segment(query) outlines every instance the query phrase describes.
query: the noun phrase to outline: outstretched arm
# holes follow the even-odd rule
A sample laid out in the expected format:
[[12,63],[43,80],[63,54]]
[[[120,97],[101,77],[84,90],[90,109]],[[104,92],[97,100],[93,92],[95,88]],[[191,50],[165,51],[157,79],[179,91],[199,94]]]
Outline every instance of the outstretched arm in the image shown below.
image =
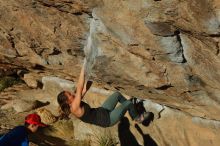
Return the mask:
[[74,105],[72,105],[73,109],[77,109],[76,110],[80,107],[81,100],[83,96],[83,92],[85,81],[85,63],[82,67],[78,81],[76,90],[75,97]]

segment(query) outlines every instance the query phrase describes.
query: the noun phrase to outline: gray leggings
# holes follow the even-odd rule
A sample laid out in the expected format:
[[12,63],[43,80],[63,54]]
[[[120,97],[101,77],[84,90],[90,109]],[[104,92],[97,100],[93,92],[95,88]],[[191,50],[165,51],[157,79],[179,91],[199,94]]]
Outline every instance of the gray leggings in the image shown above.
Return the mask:
[[[110,126],[114,125],[115,124],[125,115],[126,111],[129,111],[129,113],[132,119],[135,119],[138,115],[138,114],[134,107],[133,103],[129,100],[127,100],[120,92],[116,92],[114,93],[108,97],[108,99],[103,103],[102,107],[110,111]],[[116,106],[119,101],[122,104],[117,107]]]

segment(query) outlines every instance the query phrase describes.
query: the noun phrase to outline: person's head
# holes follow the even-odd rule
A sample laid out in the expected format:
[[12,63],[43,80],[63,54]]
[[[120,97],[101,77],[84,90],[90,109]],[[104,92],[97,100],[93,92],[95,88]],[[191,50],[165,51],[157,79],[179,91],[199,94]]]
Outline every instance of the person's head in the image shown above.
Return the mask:
[[30,114],[25,117],[25,127],[30,130],[30,131],[34,133],[35,132],[38,130],[38,127],[45,127],[46,125],[41,122],[41,120],[40,116],[34,113],[35,114]]
[[59,93],[57,97],[57,101],[62,111],[65,115],[69,115],[71,113],[70,109],[70,105],[75,97],[76,96],[72,94],[68,91],[63,91]]

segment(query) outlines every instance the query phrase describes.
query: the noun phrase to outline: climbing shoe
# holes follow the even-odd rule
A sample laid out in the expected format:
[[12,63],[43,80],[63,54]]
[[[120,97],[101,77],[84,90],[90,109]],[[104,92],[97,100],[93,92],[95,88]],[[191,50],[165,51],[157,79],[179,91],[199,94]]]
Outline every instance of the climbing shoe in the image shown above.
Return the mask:
[[141,100],[133,96],[132,97],[131,99],[130,97],[130,101],[135,105],[139,103],[140,101],[141,103]]

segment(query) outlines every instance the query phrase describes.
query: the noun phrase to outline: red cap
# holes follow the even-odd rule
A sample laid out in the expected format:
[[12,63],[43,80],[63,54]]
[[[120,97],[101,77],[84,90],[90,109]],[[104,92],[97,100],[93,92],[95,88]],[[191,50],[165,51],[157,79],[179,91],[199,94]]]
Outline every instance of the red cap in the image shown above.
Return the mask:
[[31,124],[33,124],[43,127],[47,126],[41,122],[41,119],[39,115],[35,114],[30,114],[25,117],[25,122]]

